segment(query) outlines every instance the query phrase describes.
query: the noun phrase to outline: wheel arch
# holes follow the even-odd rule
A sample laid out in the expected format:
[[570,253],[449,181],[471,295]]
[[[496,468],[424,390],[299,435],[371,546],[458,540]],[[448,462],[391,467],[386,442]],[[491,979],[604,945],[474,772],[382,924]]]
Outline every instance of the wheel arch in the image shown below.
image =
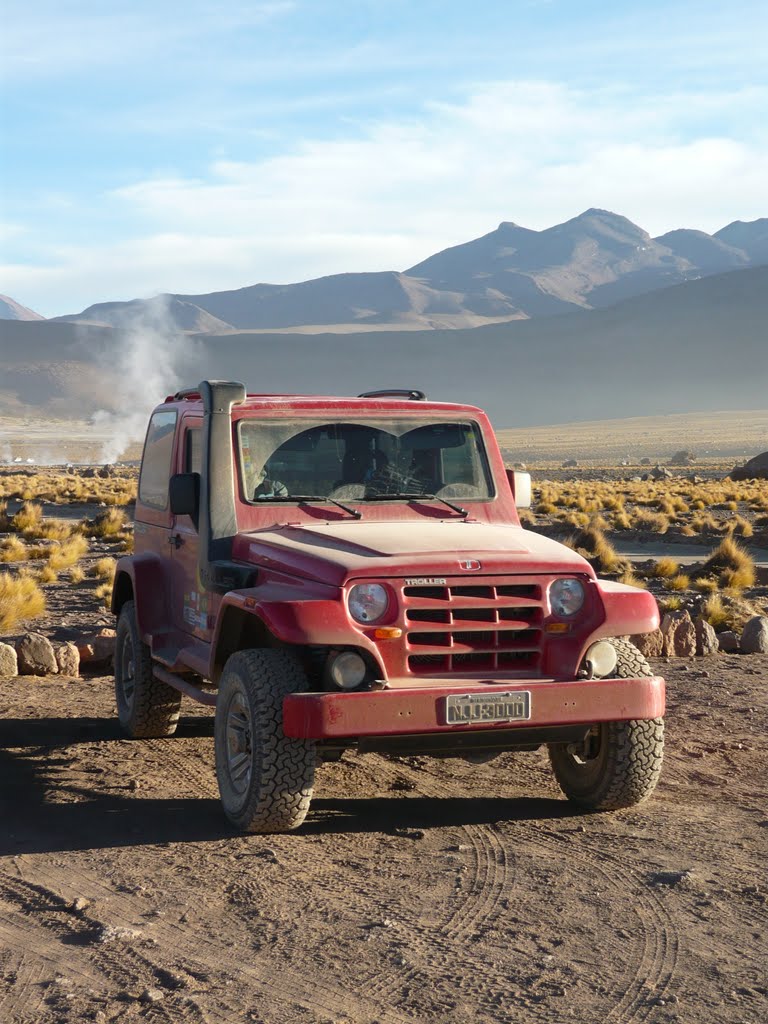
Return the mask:
[[269,629],[264,621],[253,612],[234,605],[227,605],[222,609],[221,618],[217,631],[217,641],[213,656],[212,671],[213,681],[217,682],[229,657],[239,650],[273,648],[284,646]]

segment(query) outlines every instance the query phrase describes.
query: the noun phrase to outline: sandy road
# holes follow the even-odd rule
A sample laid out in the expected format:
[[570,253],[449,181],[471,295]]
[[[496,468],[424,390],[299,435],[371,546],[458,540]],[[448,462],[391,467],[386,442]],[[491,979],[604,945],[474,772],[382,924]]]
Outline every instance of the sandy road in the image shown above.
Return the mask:
[[263,1021],[267,1024],[494,1022],[759,1022],[768,1018],[768,909],[764,868],[768,849],[766,691],[768,658],[719,657],[658,665],[669,679],[668,754],[660,788],[648,804],[618,814],[579,816],[559,797],[543,753],[502,757],[482,767],[456,761],[351,756],[321,769],[311,815],[298,834],[245,838],[231,834],[219,812],[212,762],[211,718],[191,705],[174,739],[134,742],[121,739],[113,722],[109,679],[70,684],[24,680],[0,681],[0,1017],[3,1024],[146,1020],[159,1024]]

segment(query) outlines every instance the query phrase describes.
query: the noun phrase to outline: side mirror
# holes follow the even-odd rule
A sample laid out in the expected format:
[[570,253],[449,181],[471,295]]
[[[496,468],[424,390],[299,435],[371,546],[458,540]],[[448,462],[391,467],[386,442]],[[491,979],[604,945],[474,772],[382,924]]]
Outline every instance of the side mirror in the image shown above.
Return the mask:
[[513,495],[515,502],[517,508],[528,508],[531,506],[532,494],[531,477],[529,473],[511,470],[507,470],[506,473]]
[[198,524],[200,492],[200,475],[196,473],[173,474],[169,482],[169,498],[171,512],[175,515],[189,515],[197,529]]

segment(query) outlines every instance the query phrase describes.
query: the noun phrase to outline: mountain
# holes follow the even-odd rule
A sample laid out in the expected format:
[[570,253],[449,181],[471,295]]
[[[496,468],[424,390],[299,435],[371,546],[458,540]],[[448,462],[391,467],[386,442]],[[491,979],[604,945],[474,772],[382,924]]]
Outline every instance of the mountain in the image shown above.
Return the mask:
[[186,332],[213,332],[229,329],[232,325],[217,318],[208,311],[174,296],[164,295],[145,300],[94,304],[79,314],[51,318],[55,322],[65,322],[99,326],[128,327],[144,325],[157,325],[161,329],[170,323],[177,329]]
[[12,320],[27,321],[40,320],[45,319],[40,314],[20,304],[13,299],[4,295],[0,295],[0,320]]
[[[464,329],[309,334],[232,331],[171,337],[159,363],[176,362],[179,379],[162,384],[163,389],[196,383],[204,376],[244,380],[252,389],[265,392],[348,394],[383,387],[423,388],[431,398],[472,402],[487,409],[498,427],[712,410],[764,408],[768,361],[764,327],[768,316],[768,265],[710,276],[628,299],[612,307]],[[0,415],[88,415],[100,408],[122,408],[122,393],[136,390],[109,369],[136,344],[137,334],[110,328],[44,321],[0,323]],[[164,394],[147,394],[146,403],[150,409]]]
[[729,245],[739,248],[745,252],[754,264],[762,264],[768,262],[768,218],[762,218],[752,222],[735,221],[715,233],[715,237]]
[[306,333],[469,328],[494,323],[554,316],[581,310],[605,308],[632,297],[712,274],[768,263],[768,219],[728,225],[715,235],[682,228],[656,238],[621,215],[592,208],[566,222],[538,232],[507,221],[484,236],[439,252],[403,272],[347,273],[286,285],[257,284],[235,290],[208,293],[167,295],[144,301],[102,303],[58,320],[130,326],[138,317],[164,315],[166,323],[182,331],[216,333],[224,331],[301,331]]

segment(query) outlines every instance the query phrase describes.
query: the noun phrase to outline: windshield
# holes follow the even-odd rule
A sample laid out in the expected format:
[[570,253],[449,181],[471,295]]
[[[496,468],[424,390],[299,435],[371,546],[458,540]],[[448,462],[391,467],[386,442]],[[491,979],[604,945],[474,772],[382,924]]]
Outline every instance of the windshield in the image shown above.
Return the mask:
[[406,418],[359,420],[332,423],[304,418],[293,420],[240,420],[238,430],[241,476],[245,500],[255,503],[332,498],[350,501],[405,500],[424,495],[471,500],[487,499],[494,494],[480,430],[476,423]]

